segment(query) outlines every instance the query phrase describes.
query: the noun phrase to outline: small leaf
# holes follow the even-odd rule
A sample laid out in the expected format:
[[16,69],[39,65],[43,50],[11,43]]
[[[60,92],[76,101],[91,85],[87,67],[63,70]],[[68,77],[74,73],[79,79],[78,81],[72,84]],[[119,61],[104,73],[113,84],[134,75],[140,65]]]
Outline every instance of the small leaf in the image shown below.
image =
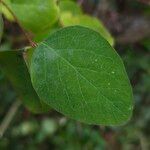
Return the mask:
[[3,20],[0,12],[0,42],[1,44],[1,40],[3,32]]
[[45,112],[51,109],[50,108],[50,107],[45,104],[39,98],[33,88],[31,82],[29,73],[25,63],[22,57],[22,52],[18,51],[1,51],[0,54],[0,69],[2,69],[8,78],[11,82],[15,89],[18,93],[21,99],[25,105],[29,110],[34,112],[37,113]]
[[98,32],[113,46],[114,44],[114,39],[109,32],[104,26],[102,22],[99,20],[97,18],[86,15],[78,15],[74,16],[70,13],[62,13],[60,18],[61,22],[62,25],[65,26],[79,25],[87,27],[92,29]]
[[32,57],[31,64],[31,79],[34,87],[37,93],[42,100],[53,108],[62,113],[72,118],[83,122],[92,124],[115,125],[121,124],[128,120],[132,113],[132,101],[133,97],[132,94],[132,90],[124,66],[121,59],[116,52],[102,36],[98,33],[91,29],[79,26],[72,26],[60,30],[49,36],[47,40],[41,43],[35,50]]
[[82,9],[81,8],[76,2],[68,0],[61,0],[59,3],[60,11],[61,13],[70,12],[74,15],[81,15],[82,13]]
[[58,22],[56,23],[47,31],[35,34],[34,35],[34,41],[38,43],[39,42],[43,41],[45,39],[51,34],[57,30],[60,29],[60,26]]
[[[61,0],[59,3],[60,11],[60,15],[65,12],[69,12],[73,14],[74,15],[78,15],[82,14],[82,11],[79,5],[76,3],[72,1],[68,0]],[[40,42],[47,38],[49,35],[62,27],[58,21],[57,24],[56,22],[53,26],[52,25],[50,29],[45,31],[46,32],[41,32],[33,35],[35,35],[34,41],[39,42]]]
[[19,21],[20,21],[24,28],[25,28],[28,30],[33,32],[34,33],[43,32],[41,31],[48,30],[58,19],[58,17],[59,11],[57,6],[55,0],[27,0],[23,1],[19,0],[5,0],[7,4],[12,10],[17,17]]

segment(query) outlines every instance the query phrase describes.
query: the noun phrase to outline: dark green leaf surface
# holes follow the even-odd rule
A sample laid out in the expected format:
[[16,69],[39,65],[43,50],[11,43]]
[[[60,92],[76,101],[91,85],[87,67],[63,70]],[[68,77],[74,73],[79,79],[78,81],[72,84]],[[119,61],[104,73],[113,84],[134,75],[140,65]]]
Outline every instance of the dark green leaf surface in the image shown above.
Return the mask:
[[58,8],[56,4],[55,0],[5,0],[5,1],[7,4],[12,10],[16,16],[23,26],[24,27],[28,30],[33,32],[34,33],[41,32],[45,30],[49,30],[53,24],[57,21],[59,12]]
[[4,52],[0,52],[0,69],[2,69],[11,82],[18,93],[21,99],[25,105],[29,110],[34,112],[37,113],[44,112],[48,111],[50,107],[43,103],[39,98],[33,88],[31,82],[29,73],[25,63],[22,57],[22,52],[20,51],[2,51]]
[[37,93],[42,100],[49,105],[58,111],[74,119],[87,123],[93,124],[114,125],[118,125],[123,123],[129,119],[132,113],[133,104],[132,99],[133,99],[131,87],[124,67],[123,63],[121,59],[116,52],[102,36],[98,33],[91,29],[79,26],[72,26],[60,30],[51,35],[46,41],[42,43],[35,49],[31,62],[31,79],[34,87]]

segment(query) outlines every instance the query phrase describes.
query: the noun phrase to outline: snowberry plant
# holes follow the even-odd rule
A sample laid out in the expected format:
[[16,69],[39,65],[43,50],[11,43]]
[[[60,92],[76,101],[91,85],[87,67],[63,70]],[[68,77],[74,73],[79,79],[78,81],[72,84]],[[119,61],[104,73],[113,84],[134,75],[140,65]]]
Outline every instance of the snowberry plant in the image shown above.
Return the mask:
[[[133,100],[132,89],[122,60],[113,47],[115,41],[108,31],[98,19],[84,14],[80,7],[76,2],[69,0],[59,0],[61,1],[51,0],[1,0],[0,7],[4,17],[11,21],[16,21],[22,29],[29,41],[29,45],[25,48],[18,50],[0,51],[0,69],[2,69],[13,85],[24,105],[31,111],[35,113],[45,113],[51,109],[54,109],[66,116],[82,122],[90,124],[113,125],[119,125],[125,123],[131,117],[133,106]],[[0,15],[0,36],[1,38],[3,26],[2,18]],[[29,38],[28,33],[32,34],[32,38]]]

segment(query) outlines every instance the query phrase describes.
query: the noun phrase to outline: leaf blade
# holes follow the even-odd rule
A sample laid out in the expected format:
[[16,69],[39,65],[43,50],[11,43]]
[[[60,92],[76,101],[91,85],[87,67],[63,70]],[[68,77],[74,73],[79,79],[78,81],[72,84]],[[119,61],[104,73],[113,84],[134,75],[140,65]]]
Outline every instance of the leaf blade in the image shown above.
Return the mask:
[[51,35],[45,42],[40,44],[38,48],[34,51],[33,56],[31,62],[31,79],[34,87],[37,93],[44,101],[46,103],[58,111],[72,118],[86,123],[110,125],[115,125],[120,124],[128,120],[132,113],[132,92],[130,84],[123,64],[120,58],[112,47],[108,43],[105,39],[104,39],[96,32],[90,29],[79,26],[74,26],[65,28]]
[[31,0],[33,1],[28,0],[24,1],[16,0],[6,0],[6,3],[14,13],[24,28],[31,32],[35,34],[45,31],[45,30],[48,31],[51,27],[58,19],[59,10],[57,6],[55,1],[53,0],[44,0],[46,1],[40,0]]
[[39,113],[48,111],[49,109],[49,107],[41,101],[35,92],[33,88],[30,80],[30,76],[28,72],[28,70],[24,61],[22,57],[22,52],[20,51],[1,51],[0,54],[0,67],[2,70],[6,75],[12,84],[19,95],[25,106],[31,111],[35,113]]
[[77,15],[82,14],[82,9],[81,8],[76,2],[68,0],[63,0],[59,2],[60,12],[62,13],[66,12],[70,12],[74,15]]

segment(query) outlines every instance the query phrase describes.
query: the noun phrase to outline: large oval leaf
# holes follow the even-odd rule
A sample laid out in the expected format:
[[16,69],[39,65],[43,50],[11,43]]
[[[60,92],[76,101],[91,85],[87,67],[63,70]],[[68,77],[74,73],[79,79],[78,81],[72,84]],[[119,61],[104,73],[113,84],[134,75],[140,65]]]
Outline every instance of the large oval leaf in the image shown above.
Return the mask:
[[12,10],[17,17],[19,21],[20,21],[23,26],[24,27],[28,30],[33,32],[34,33],[41,32],[45,30],[47,30],[57,21],[58,17],[58,15],[59,11],[57,6],[55,0],[18,0],[5,0],[5,1],[7,4]]
[[50,108],[50,107],[46,105],[43,101],[40,100],[32,86],[29,73],[25,63],[22,57],[22,52],[18,51],[1,51],[0,54],[0,69],[2,69],[13,85],[15,89],[19,95],[21,99],[27,108],[31,111],[37,113],[45,112],[51,109]]
[[79,26],[75,26],[62,29],[51,35],[46,41],[42,43],[35,49],[31,62],[31,79],[34,87],[37,93],[42,100],[49,105],[58,111],[74,119],[87,123],[109,125],[114,125],[121,124],[128,120],[132,113],[132,92],[131,88],[123,63],[121,59],[116,52],[102,36],[98,33],[91,29]]

